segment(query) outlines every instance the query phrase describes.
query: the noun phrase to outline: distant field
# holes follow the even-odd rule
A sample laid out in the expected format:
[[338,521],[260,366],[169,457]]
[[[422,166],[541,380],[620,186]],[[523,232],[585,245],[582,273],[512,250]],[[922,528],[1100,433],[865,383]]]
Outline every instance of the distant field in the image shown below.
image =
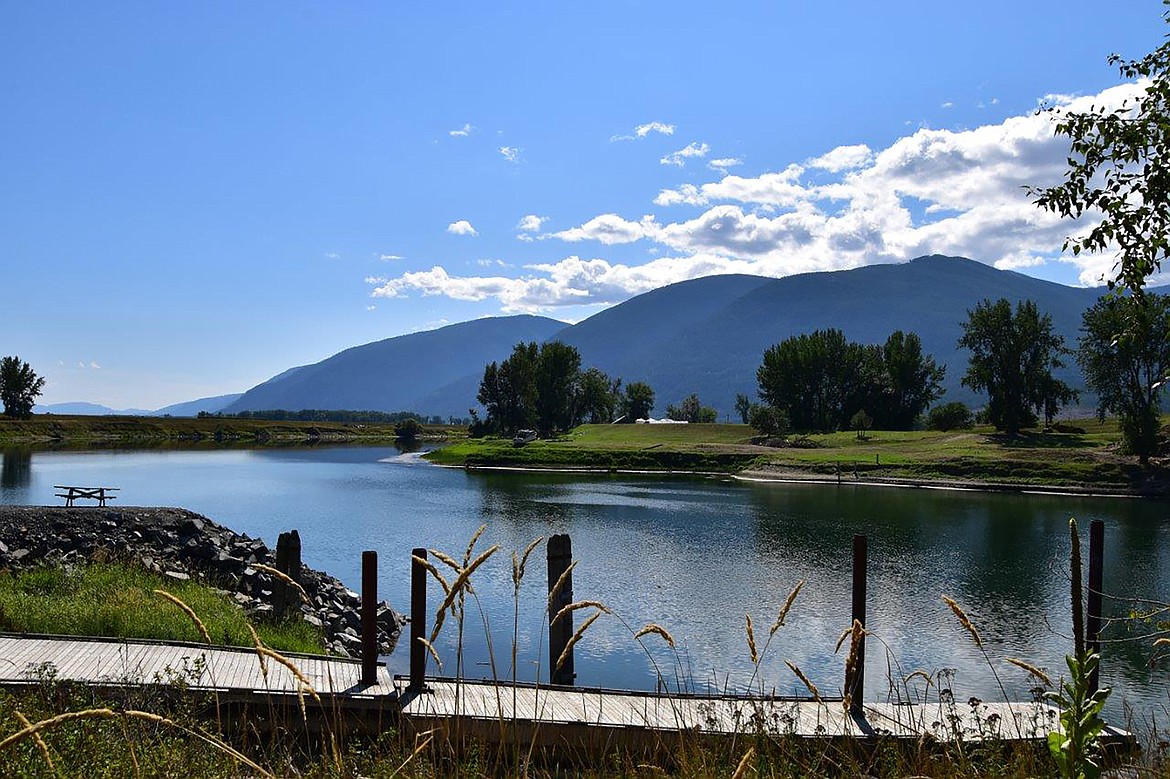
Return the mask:
[[808,448],[758,446],[751,444],[752,428],[733,424],[678,425],[583,425],[560,437],[516,447],[508,440],[493,438],[464,440],[426,455],[433,462],[450,465],[570,468],[681,470],[748,473],[761,476],[837,476],[860,479],[889,478],[928,482],[985,482],[1009,485],[1152,491],[1162,491],[1167,472],[1161,467],[1141,470],[1134,459],[1116,454],[1119,435],[1116,421],[1089,419],[1072,422],[1084,433],[1030,433],[1012,441],[996,435],[990,426],[951,432],[917,431],[870,431],[863,440],[852,432],[808,436]]
[[[69,447],[142,444],[204,444],[209,445],[242,444],[246,445],[304,443],[316,441],[347,442],[389,442],[395,439],[393,424],[311,422],[206,417],[202,418],[101,416],[35,415],[28,419],[11,419],[0,416],[0,444],[17,445],[58,444]],[[462,427],[423,425],[424,437],[431,439],[466,435]]]

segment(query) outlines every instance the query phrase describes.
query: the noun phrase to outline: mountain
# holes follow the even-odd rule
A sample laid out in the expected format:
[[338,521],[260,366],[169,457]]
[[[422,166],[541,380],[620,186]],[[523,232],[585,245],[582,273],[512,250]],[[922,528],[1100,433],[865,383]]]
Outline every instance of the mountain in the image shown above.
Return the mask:
[[[473,405],[484,364],[505,358],[518,341],[560,340],[579,349],[583,365],[597,367],[628,382],[645,380],[656,390],[657,413],[693,392],[720,412],[721,419],[732,413],[737,392],[756,399],[756,371],[767,348],[793,335],[834,327],[858,343],[882,343],[896,329],[919,334],[925,351],[947,367],[946,398],[978,405],[984,401],[960,384],[968,356],[956,346],[968,311],[985,299],[1035,300],[1040,310],[1051,315],[1055,330],[1074,348],[1083,311],[1101,295],[1100,289],[1074,288],[995,268],[969,259],[935,255],[897,264],[872,265],[852,270],[803,274],[778,279],[741,275],[714,276],[682,282],[642,294],[569,327],[555,320],[529,316],[483,319],[354,347],[316,364],[290,369],[247,392],[224,410],[317,408],[398,411],[464,416]],[[1059,375],[1077,389],[1084,386],[1072,359]]]
[[156,416],[189,417],[194,417],[203,412],[214,413],[222,410],[241,397],[242,393],[230,394],[210,397],[169,405],[150,413]]
[[[249,410],[288,409],[334,409],[392,411],[414,410],[427,414],[466,416],[469,406],[474,405],[474,388],[469,399],[462,391],[435,396],[437,389],[472,375],[482,376],[485,363],[506,358],[518,341],[544,341],[566,326],[561,321],[526,315],[480,319],[388,339],[348,349],[315,364],[290,369],[247,391],[223,410],[228,413]],[[424,405],[418,401],[423,397],[432,398]]]
[[[1067,346],[1075,347],[1082,312],[1100,296],[1100,289],[1074,288],[995,268],[969,259],[935,255],[899,264],[872,265],[852,270],[805,274],[768,280],[703,317],[690,318],[683,309],[669,324],[662,319],[663,303],[659,301],[643,315],[640,296],[620,305],[632,309],[622,315],[633,332],[651,331],[643,347],[612,356],[599,349],[582,350],[582,361],[629,380],[643,380],[655,387],[659,410],[693,392],[723,415],[733,410],[736,392],[756,399],[756,373],[766,349],[792,335],[836,327],[854,342],[881,344],[896,329],[919,334],[925,352],[948,367],[945,383],[946,399],[978,404],[984,401],[960,384],[968,354],[956,345],[968,312],[984,299],[1035,300],[1040,310],[1051,315],[1055,331],[1064,337]],[[1067,368],[1057,374],[1076,388],[1083,388],[1083,381],[1069,358]]]
[[153,411],[138,409],[117,410],[103,405],[86,402],[67,402],[44,405],[34,405],[33,412],[37,414],[49,414],[87,416],[103,416],[108,415],[131,416],[146,416],[154,414]]

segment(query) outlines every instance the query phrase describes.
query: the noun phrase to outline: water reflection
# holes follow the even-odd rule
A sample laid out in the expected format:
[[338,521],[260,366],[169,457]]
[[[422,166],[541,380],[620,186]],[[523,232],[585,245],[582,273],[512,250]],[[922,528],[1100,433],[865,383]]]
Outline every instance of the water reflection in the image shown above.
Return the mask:
[[26,487],[30,484],[32,476],[32,450],[28,448],[5,448],[0,455],[0,489],[14,491]]

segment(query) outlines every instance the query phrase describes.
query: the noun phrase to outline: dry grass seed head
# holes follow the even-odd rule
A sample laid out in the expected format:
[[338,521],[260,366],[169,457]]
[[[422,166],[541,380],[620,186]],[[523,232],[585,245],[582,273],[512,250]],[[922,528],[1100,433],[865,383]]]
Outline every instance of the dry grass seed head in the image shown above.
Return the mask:
[[799,593],[803,587],[806,581],[800,579],[790,592],[781,608],[775,621],[769,632],[770,637],[776,633],[784,624],[787,616]]
[[754,633],[752,620],[750,614],[746,615],[746,633],[751,662],[754,664],[758,663],[759,658]]
[[593,608],[605,613],[613,613],[610,609],[599,601],[583,600],[568,604],[559,610],[550,622],[550,627],[555,626],[562,618],[567,616],[574,611],[586,608]]
[[[38,732],[31,734],[46,763],[51,773],[56,775],[57,771],[47,745]],[[23,728],[31,728],[32,724],[21,711],[15,709],[14,713]]]
[[476,544],[481,536],[487,529],[487,523],[480,525],[470,539],[466,548],[463,560],[463,567],[467,566],[471,558],[472,553]]
[[440,550],[434,549],[430,549],[430,554],[453,570],[456,574],[461,570],[461,565],[453,558]]
[[819,691],[815,684],[793,663],[786,660],[785,663],[797,677],[806,687],[812,695],[815,701],[819,703],[822,701]]
[[549,593],[548,600],[548,610],[551,614],[554,605],[559,597],[562,590],[571,576],[571,573],[576,566],[578,561],[574,559],[557,580]]
[[1154,646],[1170,645],[1170,638],[1159,638],[1154,641]]
[[1036,666],[1020,659],[1009,657],[1004,659],[1009,663],[1018,667],[1025,671],[1049,687],[1053,686],[1051,679],[1046,673]]
[[499,549],[499,545],[494,545],[482,553],[461,570],[456,578],[452,583],[449,591],[437,611],[435,625],[429,640],[433,642],[437,637],[444,620],[443,615],[448,608],[453,608],[456,598],[465,588],[470,590],[470,584],[469,580],[472,573]]
[[436,579],[440,584],[445,595],[450,592],[450,585],[445,578],[431,562],[425,558],[414,555],[412,555],[411,560],[420,565]]
[[434,659],[440,672],[442,671],[442,663],[436,650],[432,643],[425,638],[420,636],[417,640],[427,649],[429,653]]
[[311,604],[311,600],[304,589],[301,584],[285,573],[273,567],[253,562],[252,567],[267,573],[295,589],[298,593],[303,601],[306,605]]
[[968,616],[955,600],[945,595],[942,598],[959,620],[962,626],[972,638],[978,648],[982,648],[982,639],[974,625]]
[[321,701],[319,695],[309,680],[297,666],[292,661],[275,651],[266,647],[261,646],[257,650],[264,655],[272,659],[290,671],[294,677],[310,694],[319,704]]
[[545,539],[542,535],[530,543],[518,560],[517,555],[513,551],[513,583],[518,588],[524,576],[526,564],[530,555],[539,545]]
[[755,752],[755,747],[751,746],[744,754],[739,762],[735,771],[732,776],[732,779],[742,779],[746,774],[751,760]]
[[189,618],[193,623],[205,643],[212,644],[211,638],[205,626],[196,614],[187,604],[177,597],[165,590],[157,589],[153,592],[169,601],[181,609]]
[[656,623],[649,623],[634,635],[634,639],[637,640],[648,634],[654,634],[660,636],[672,649],[675,645],[675,641],[672,635],[664,628]]
[[262,651],[263,645],[255,629],[250,622],[246,624],[253,640],[253,645],[256,650],[263,677],[267,684],[268,679],[268,670],[267,659]]
[[555,670],[559,671],[571,655],[573,647],[579,641],[586,631],[601,615],[602,611],[595,611],[591,616],[587,618],[575,632],[567,643],[556,663]]

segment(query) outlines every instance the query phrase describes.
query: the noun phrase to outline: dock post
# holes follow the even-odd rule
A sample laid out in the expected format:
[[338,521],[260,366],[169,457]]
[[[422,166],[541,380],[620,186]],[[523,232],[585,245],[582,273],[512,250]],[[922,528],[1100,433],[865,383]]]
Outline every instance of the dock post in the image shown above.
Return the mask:
[[377,681],[377,663],[378,655],[377,632],[377,552],[367,550],[362,553],[361,632],[362,652],[362,685],[374,685]]
[[[295,582],[301,583],[302,549],[298,531],[294,528],[291,531],[280,533],[277,542],[275,567]],[[292,586],[278,579],[273,585],[273,604],[276,615],[281,618],[286,618],[294,614],[299,614],[300,596],[294,591]]]
[[[855,534],[853,538],[852,603],[852,625],[859,622],[864,629],[866,623],[867,567],[867,536],[863,534]],[[865,637],[863,632],[859,639],[853,674],[847,676],[845,680],[845,692],[850,698],[850,712],[857,713],[861,711],[863,704],[865,652]]]
[[[549,610],[550,627],[549,632],[550,683],[557,685],[573,685],[575,677],[573,654],[570,650],[564,663],[558,668],[557,663],[568,645],[574,631],[572,613],[568,614],[554,625],[551,621],[562,607],[573,602],[572,574],[569,568],[572,561],[571,540],[568,534],[558,534],[550,537],[547,544],[548,578],[548,585],[550,597]],[[554,588],[563,575],[565,580],[555,598],[552,597]]]
[[409,689],[420,693],[424,686],[427,650],[422,642],[426,639],[426,599],[427,571],[423,564],[412,558],[418,558],[424,561],[429,557],[426,548],[414,548],[412,552],[411,579],[411,604]]
[[[1090,525],[1088,586],[1086,618],[1086,650],[1088,654],[1100,654],[1100,634],[1102,619],[1103,562],[1103,544],[1104,524],[1102,520],[1093,520]],[[1096,692],[1099,687],[1100,661],[1090,676],[1089,686],[1090,692]]]

